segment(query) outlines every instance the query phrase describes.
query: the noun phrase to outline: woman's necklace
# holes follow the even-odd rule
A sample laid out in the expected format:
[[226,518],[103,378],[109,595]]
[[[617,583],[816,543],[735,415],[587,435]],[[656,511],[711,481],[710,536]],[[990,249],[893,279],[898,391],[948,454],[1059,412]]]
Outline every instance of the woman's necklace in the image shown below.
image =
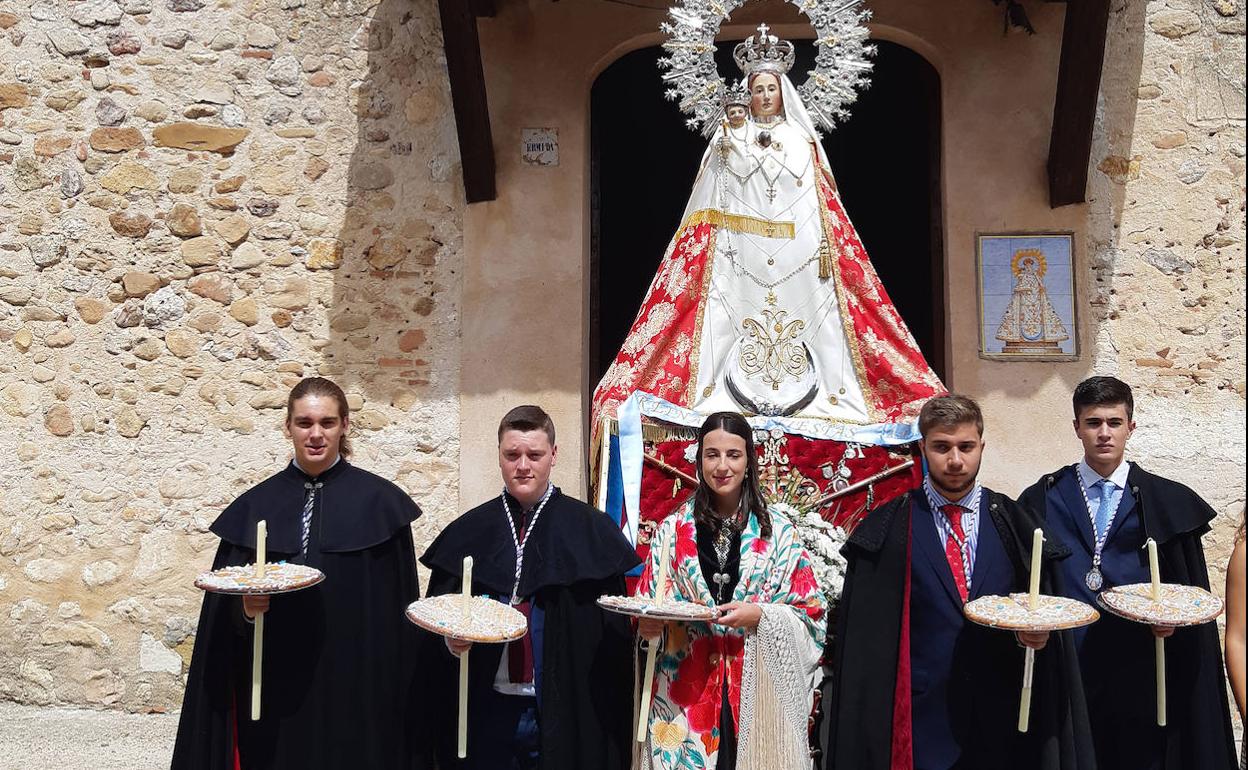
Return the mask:
[[713,543],[717,562],[717,569],[711,578],[716,586],[716,604],[722,604],[724,600],[723,593],[730,579],[727,569],[727,562],[732,550],[733,541],[739,525],[740,509],[740,503],[738,509],[731,518],[719,519]]

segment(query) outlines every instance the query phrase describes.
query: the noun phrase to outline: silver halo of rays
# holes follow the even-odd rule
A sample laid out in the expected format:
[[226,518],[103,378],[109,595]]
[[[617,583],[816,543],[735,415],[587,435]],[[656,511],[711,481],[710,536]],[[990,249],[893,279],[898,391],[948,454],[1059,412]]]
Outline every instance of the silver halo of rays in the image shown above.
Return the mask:
[[[807,80],[797,87],[804,105],[819,130],[830,131],[849,117],[849,106],[856,100],[858,91],[867,88],[876,48],[870,44],[867,23],[872,16],[861,0],[787,0],[807,18],[815,33],[816,52],[815,67],[807,72]],[[659,60],[668,100],[677,102],[681,111],[687,115],[686,125],[709,138],[719,127],[728,87],[715,62],[715,41],[723,22],[749,0],[680,0],[668,10],[669,20],[661,23],[660,28],[666,38],[662,46],[668,54]]]

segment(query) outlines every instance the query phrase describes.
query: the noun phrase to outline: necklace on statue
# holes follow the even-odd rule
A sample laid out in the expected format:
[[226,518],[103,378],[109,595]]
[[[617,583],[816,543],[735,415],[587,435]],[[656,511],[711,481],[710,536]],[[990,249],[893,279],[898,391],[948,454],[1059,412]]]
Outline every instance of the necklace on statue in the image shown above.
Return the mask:
[[[1091,520],[1093,533],[1095,539],[1092,566],[1084,577],[1085,585],[1093,592],[1099,592],[1104,586],[1104,577],[1100,567],[1103,549],[1109,532],[1116,517],[1117,511],[1112,510],[1103,531],[1097,535],[1096,516],[1091,504],[1082,476],[1079,472],[1078,464],[1075,464],[1074,469],[1085,504],[1085,508],[1088,512]],[[1102,495],[1107,494],[1107,490],[1102,488]]]

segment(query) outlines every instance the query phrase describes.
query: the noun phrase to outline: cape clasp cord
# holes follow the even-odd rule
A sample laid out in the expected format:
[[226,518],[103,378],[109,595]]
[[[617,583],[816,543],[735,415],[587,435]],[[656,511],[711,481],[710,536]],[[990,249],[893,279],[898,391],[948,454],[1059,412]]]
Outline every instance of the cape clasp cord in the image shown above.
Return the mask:
[[507,518],[509,532],[512,534],[516,556],[513,589],[510,601],[512,605],[520,604],[519,590],[525,550],[529,536],[546,504],[552,495],[554,488],[553,484],[548,482],[547,490],[529,518],[522,536],[518,531],[508,503],[505,488],[501,496],[504,512]]

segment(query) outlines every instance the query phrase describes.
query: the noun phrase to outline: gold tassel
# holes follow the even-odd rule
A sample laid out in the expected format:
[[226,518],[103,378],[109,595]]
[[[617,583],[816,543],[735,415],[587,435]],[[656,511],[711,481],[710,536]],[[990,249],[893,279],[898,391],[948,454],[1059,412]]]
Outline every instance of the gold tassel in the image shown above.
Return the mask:
[[793,239],[795,235],[795,226],[794,222],[774,221],[738,214],[729,214],[713,209],[704,209],[695,212],[686,220],[684,227],[695,226],[699,224],[709,224],[741,234],[750,234],[773,238]]
[[831,254],[831,248],[828,240],[825,237],[821,242],[819,248],[819,279],[826,280],[830,278],[832,273]]

